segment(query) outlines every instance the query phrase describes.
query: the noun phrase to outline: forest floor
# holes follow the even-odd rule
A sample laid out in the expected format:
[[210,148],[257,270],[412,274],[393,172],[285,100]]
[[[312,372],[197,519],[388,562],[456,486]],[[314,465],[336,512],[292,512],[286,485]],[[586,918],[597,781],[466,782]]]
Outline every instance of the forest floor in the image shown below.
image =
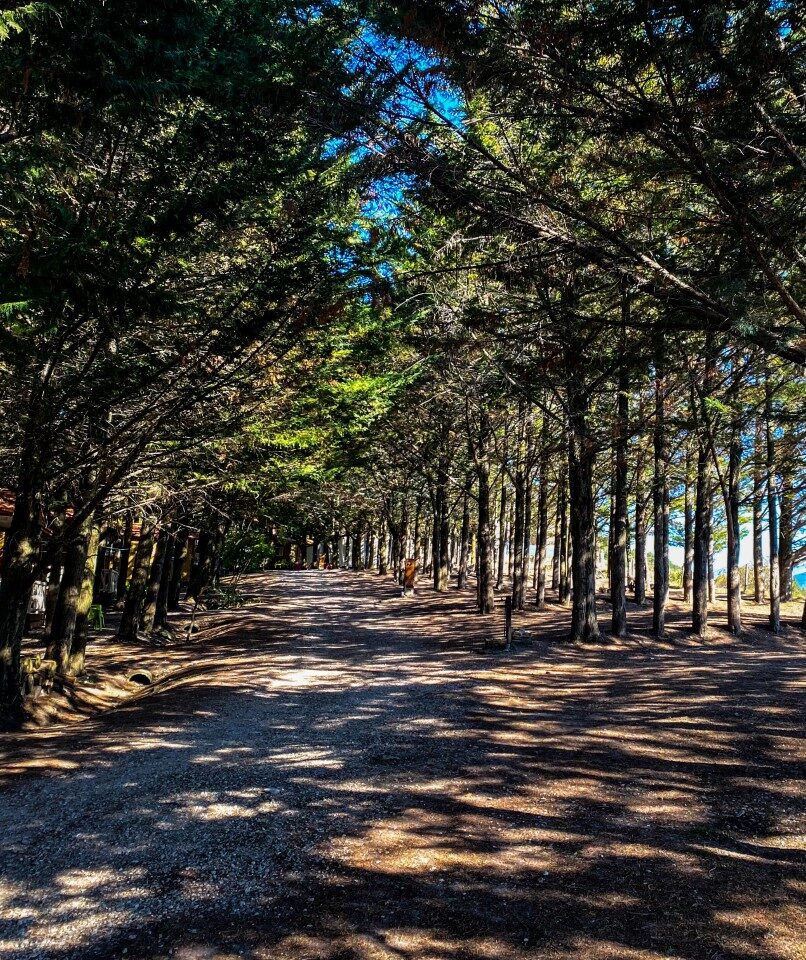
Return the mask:
[[[761,629],[765,611],[748,604],[747,617],[757,625],[739,642],[720,629],[719,610],[707,642],[686,633],[682,604],[673,604],[669,642],[649,639],[649,612],[630,609],[635,631],[629,640],[581,647],[562,643],[569,612],[557,606],[516,615],[516,647],[507,654],[484,648],[503,634],[502,619],[475,616],[471,593],[440,595],[425,587],[406,600],[390,582],[368,574],[311,571],[256,576],[247,584],[258,600],[245,609],[207,614],[202,638],[154,653],[159,679],[152,689],[88,719],[0,737],[0,958],[144,958],[290,960],[519,960],[530,957],[591,960],[729,960],[806,958],[806,753],[803,740],[806,646],[793,605],[779,638]],[[90,649],[90,671],[105,661],[97,646]],[[107,665],[127,659],[110,642]],[[148,651],[135,650],[130,665],[139,665]]]

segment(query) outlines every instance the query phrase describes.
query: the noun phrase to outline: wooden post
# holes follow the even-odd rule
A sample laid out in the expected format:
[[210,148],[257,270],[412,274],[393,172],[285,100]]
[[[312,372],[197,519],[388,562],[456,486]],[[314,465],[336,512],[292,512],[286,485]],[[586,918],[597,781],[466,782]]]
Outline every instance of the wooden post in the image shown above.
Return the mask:
[[512,633],[512,617],[513,601],[511,596],[506,596],[504,605],[505,611],[505,649],[507,650],[511,649]]

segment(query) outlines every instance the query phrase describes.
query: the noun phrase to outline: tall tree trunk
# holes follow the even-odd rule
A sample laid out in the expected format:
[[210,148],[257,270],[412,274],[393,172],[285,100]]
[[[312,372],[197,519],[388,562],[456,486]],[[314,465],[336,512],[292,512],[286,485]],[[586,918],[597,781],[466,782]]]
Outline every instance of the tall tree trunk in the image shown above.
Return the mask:
[[525,532],[525,492],[526,482],[524,458],[524,411],[522,405],[519,414],[519,432],[516,455],[514,490],[514,512],[512,532],[512,546],[510,551],[512,563],[512,595],[514,609],[522,610],[524,605],[523,551]]
[[559,591],[560,566],[561,544],[561,510],[560,510],[562,494],[561,489],[562,475],[560,475],[555,491],[554,532],[554,536],[551,577],[551,589]]
[[398,542],[398,583],[402,586],[405,581],[405,565],[409,533],[409,513],[408,496],[403,497],[401,512],[401,517],[400,536]]
[[708,573],[708,601],[712,606],[716,600],[715,567],[714,562],[715,546],[714,513],[714,489],[713,480],[709,488],[709,509],[707,535]]
[[558,599],[561,604],[567,605],[570,599],[571,587],[568,572],[569,538],[568,509],[568,471],[564,463],[561,470],[558,500],[558,509],[560,516],[560,542]]
[[140,627],[144,632],[149,633],[154,629],[158,598],[163,572],[168,550],[169,534],[167,528],[163,526],[158,535],[156,549],[147,580],[145,601],[142,609]]
[[658,639],[665,635],[665,620],[669,589],[669,509],[668,456],[665,409],[665,361],[661,346],[656,364],[655,390],[654,469],[653,500],[654,512],[654,578],[653,601],[653,633]]
[[544,420],[542,435],[539,475],[538,508],[538,522],[536,552],[536,603],[537,609],[541,610],[545,608],[546,579],[546,558],[548,534],[548,456],[547,452],[548,432],[547,422]]
[[[212,558],[213,533],[207,526],[200,530],[194,553],[194,561],[190,574],[186,596],[187,600],[197,602],[201,600],[203,591],[209,581],[210,577]],[[304,554],[300,559],[304,562]],[[131,579],[134,580],[134,571]]]
[[77,611],[88,555],[89,539],[94,519],[90,517],[68,532],[64,567],[46,651],[47,659],[56,661],[58,673],[65,677],[68,672],[70,654],[75,633]]
[[732,426],[728,468],[727,485],[725,502],[727,525],[727,602],[728,628],[736,637],[742,633],[741,589],[739,563],[740,559],[740,493],[739,489],[741,468],[742,442],[741,434],[742,426],[740,420],[735,420]]
[[[610,577],[612,615],[611,630],[616,637],[625,637],[627,633],[626,589],[627,585],[627,535],[628,513],[628,475],[627,452],[629,425],[628,375],[625,344],[622,333],[622,359],[619,372],[615,450],[614,522]],[[627,306],[623,304],[623,310],[628,310]]]
[[770,629],[775,633],[780,632],[780,588],[778,500],[776,486],[776,474],[774,428],[772,420],[772,392],[768,374],[765,378],[766,461],[766,473],[770,559],[769,591],[770,597],[770,610],[769,619]]
[[701,447],[698,456],[698,469],[696,485],[694,545],[693,570],[693,596],[692,623],[694,632],[701,636],[706,635],[708,612],[708,529],[710,522],[710,506],[708,494],[709,481],[707,473],[709,460],[704,438],[700,438]]
[[378,563],[378,573],[385,577],[388,573],[388,556],[387,552],[388,544],[388,528],[385,513],[381,518]]
[[780,593],[782,602],[792,601],[793,575],[794,499],[791,453],[784,449],[781,470],[781,485],[779,535],[779,549]]
[[463,503],[462,522],[460,538],[460,556],[457,583],[458,590],[464,589],[466,585],[468,572],[469,541],[470,535],[470,514],[468,489],[466,489],[463,496]]
[[[521,569],[523,599],[525,603],[525,592],[528,581],[530,556],[532,541],[531,535],[532,529],[533,487],[531,472],[527,464],[524,510],[524,528],[523,551]],[[532,457],[531,450],[527,463],[531,463]]]
[[753,531],[754,600],[758,605],[763,601],[764,595],[763,570],[763,529],[762,525],[765,451],[762,417],[758,416],[755,422],[753,473],[752,513]]
[[174,611],[179,608],[180,600],[182,574],[187,558],[189,535],[189,527],[184,523],[177,533],[174,551],[174,559],[171,580],[168,593],[168,611]]
[[137,633],[145,600],[145,594],[151,563],[154,541],[155,529],[153,521],[144,518],[141,525],[140,538],[137,546],[132,574],[117,635],[121,642],[134,642],[137,638]]
[[130,511],[126,516],[124,528],[123,541],[123,547],[120,554],[118,565],[118,578],[116,594],[116,601],[120,602],[125,598],[132,536],[133,519]]
[[439,571],[438,584],[437,589],[441,592],[447,592],[449,585],[449,572],[450,526],[448,507],[447,484],[447,469],[446,471],[444,493],[441,501]]
[[176,552],[177,548],[177,532],[175,526],[170,532],[166,532],[167,542],[157,597],[153,628],[158,629],[167,624],[169,604],[169,594],[173,578],[174,567],[177,562]]
[[74,635],[67,663],[66,674],[71,677],[83,675],[84,670],[89,631],[89,614],[94,595],[94,586],[100,536],[100,523],[95,517],[90,525],[82,583],[76,609]]
[[477,599],[479,614],[493,613],[494,603],[492,543],[493,539],[490,520],[490,437],[491,429],[489,417],[485,410],[480,415],[478,448],[476,462],[478,481],[478,558]]
[[693,568],[694,546],[693,542],[694,526],[694,495],[693,458],[690,445],[686,448],[685,469],[684,520],[684,552],[683,575],[683,598],[685,603],[691,603],[693,594]]
[[507,500],[506,472],[502,468],[502,477],[500,501],[499,520],[498,561],[496,588],[500,590],[503,586],[505,572],[506,554],[505,550],[506,542]]
[[596,612],[595,551],[595,506],[593,490],[593,473],[595,458],[595,448],[587,421],[589,398],[573,377],[568,386],[569,422],[568,442],[570,489],[570,521],[573,587],[571,633],[571,641],[589,642],[600,638]]

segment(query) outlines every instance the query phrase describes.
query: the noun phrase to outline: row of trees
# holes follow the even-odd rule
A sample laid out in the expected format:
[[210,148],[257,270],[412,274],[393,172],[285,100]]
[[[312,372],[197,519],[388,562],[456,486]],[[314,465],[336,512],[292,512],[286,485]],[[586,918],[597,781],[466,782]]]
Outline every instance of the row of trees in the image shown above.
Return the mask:
[[752,530],[755,589],[761,592],[762,536],[767,540],[770,622],[778,630],[780,602],[804,553],[804,193],[806,116],[803,24],[794,2],[711,5],[610,3],[579,7],[555,0],[500,4],[358,2],[296,7],[281,0],[128,2],[110,7],[72,0],[59,10],[33,2],[0,17],[0,120],[2,301],[0,481],[17,495],[0,571],[0,711],[19,709],[21,643],[32,583],[48,564],[62,576],[51,645],[63,672],[80,670],[88,562],[96,539],[142,521],[145,544],[126,600],[125,631],[157,623],[175,596],[168,570],[190,528],[208,540],[208,569],[226,525],[270,529],[290,541],[351,531],[356,562],[368,526],[393,554],[378,561],[390,567],[416,547],[445,590],[452,548],[461,586],[476,571],[479,609],[489,613],[510,554],[515,602],[522,605],[530,582],[540,605],[551,582],[571,605],[573,638],[597,637],[596,576],[612,594],[612,632],[627,631],[626,597],[653,598],[655,633],[664,634],[669,544],[681,542],[695,630],[707,629],[709,557],[726,537],[730,627],[740,633],[739,534]]

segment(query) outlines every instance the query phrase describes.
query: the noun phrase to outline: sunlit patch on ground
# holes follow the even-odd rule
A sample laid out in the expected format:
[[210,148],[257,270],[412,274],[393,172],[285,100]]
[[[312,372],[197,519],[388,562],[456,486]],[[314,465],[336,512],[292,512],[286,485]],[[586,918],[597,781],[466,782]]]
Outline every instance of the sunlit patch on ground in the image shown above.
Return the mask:
[[605,960],[803,960],[806,954],[803,745],[804,649],[797,634],[774,639],[758,630],[738,644],[716,631],[706,644],[682,632],[683,612],[672,610],[672,643],[653,644],[642,631],[647,612],[632,614],[638,631],[629,641],[581,648],[561,644],[567,610],[527,611],[517,623],[533,637],[510,654],[484,652],[484,643],[501,625],[473,614],[471,593],[436,596],[426,588],[404,603],[391,583],[365,574],[276,574],[249,584],[261,601],[247,610],[211,616],[204,642],[175,652],[176,663],[154,690],[88,722],[7,738],[0,774],[0,959],[115,958],[390,960]]

